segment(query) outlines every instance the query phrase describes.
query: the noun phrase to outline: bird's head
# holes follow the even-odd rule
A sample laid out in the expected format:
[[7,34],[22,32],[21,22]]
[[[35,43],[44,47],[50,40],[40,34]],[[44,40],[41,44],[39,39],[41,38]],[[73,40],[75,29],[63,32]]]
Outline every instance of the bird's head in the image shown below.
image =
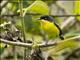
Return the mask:
[[44,20],[52,22],[54,20],[52,16],[44,15],[39,18],[37,19],[40,20]]

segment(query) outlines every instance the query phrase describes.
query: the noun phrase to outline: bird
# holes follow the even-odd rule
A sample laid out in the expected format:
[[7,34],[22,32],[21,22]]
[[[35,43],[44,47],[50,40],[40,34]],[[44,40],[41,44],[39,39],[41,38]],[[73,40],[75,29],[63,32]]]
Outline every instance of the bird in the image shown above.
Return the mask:
[[64,40],[63,34],[61,29],[58,24],[57,24],[52,16],[47,15],[43,15],[38,18],[37,19],[40,23],[40,25],[41,29],[45,32],[43,33],[47,35],[49,39],[54,39],[52,38],[58,37],[62,40]]

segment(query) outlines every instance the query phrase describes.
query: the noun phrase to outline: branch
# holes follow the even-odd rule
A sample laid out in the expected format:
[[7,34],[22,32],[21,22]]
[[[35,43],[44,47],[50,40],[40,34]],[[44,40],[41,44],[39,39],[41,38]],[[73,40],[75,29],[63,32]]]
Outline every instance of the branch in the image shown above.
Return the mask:
[[[67,17],[72,16],[77,17],[75,16],[80,16],[80,14],[75,14],[77,15],[51,15],[49,16],[58,17]],[[1,15],[0,17],[9,17],[20,16],[20,14],[14,14],[10,15]],[[43,14],[35,13],[26,13],[26,15],[33,15],[34,16],[41,15]]]
[[[28,47],[31,48],[32,47],[32,44],[29,44],[29,43],[22,43],[22,42],[13,42],[13,41],[10,41],[0,38],[0,40],[2,43],[10,44],[10,45],[16,45],[16,46]],[[74,39],[75,41],[79,41],[80,42],[80,40],[77,40],[80,39],[80,36],[72,37],[72,38],[67,39],[63,41],[60,41],[55,43],[48,43],[46,46],[45,44],[38,44],[38,46],[42,48],[42,47],[56,46],[58,44],[68,40],[71,40]],[[75,39],[76,39],[76,40]]]
[[3,0],[0,4],[0,9],[1,9],[5,6],[7,6],[5,5],[9,2],[6,0],[4,2]]
[[64,29],[65,27],[73,22],[74,24],[75,19],[74,21],[75,17],[69,17],[68,19],[64,21],[61,25],[61,29]]
[[[6,44],[18,46],[27,47],[31,48],[32,46],[33,45],[29,43],[17,42],[10,41],[0,38],[0,40],[1,42]],[[43,44],[39,44],[40,47],[43,47],[52,46],[56,44],[54,43],[50,44],[46,44],[48,45]]]
[[17,46],[29,47],[31,47],[31,44],[30,44],[19,42],[8,41],[8,40],[0,38],[0,40],[3,44],[4,43]]

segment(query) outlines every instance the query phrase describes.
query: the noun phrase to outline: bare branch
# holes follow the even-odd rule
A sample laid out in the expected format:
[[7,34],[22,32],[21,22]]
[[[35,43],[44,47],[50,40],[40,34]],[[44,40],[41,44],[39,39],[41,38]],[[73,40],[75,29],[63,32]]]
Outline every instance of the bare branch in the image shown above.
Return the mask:
[[5,5],[9,2],[6,0],[4,1],[2,1],[0,5],[1,10],[4,6],[7,6]]
[[29,44],[20,42],[16,42],[10,41],[0,38],[0,40],[3,44],[4,43],[17,46],[29,47],[31,47],[32,44]]
[[[80,16],[80,14],[72,15],[74,14],[70,15],[51,15],[49,16],[58,17],[67,17],[72,16],[77,17],[75,16]],[[20,14],[15,14],[11,15],[1,15],[0,17],[9,17],[20,16]],[[35,13],[26,13],[26,15],[33,15],[34,16],[41,15],[43,14]]]
[[[4,43],[12,45],[25,47],[30,47],[31,49],[32,45],[32,44],[20,42],[14,42],[10,41],[0,38],[0,40],[3,44]],[[72,40],[78,41],[78,39],[80,39],[80,36],[75,36],[77,37],[74,37],[67,39],[66,40],[53,43],[48,43],[47,45],[43,44],[38,44],[38,46],[42,48],[43,47],[55,46],[59,43],[63,42],[67,40],[71,40],[74,39]],[[77,40],[75,40],[75,39],[76,39]],[[80,41],[80,40],[79,40],[79,41]]]
[[[30,47],[28,48],[32,47],[32,44],[29,43],[17,42],[10,41],[0,38],[0,40],[3,44],[4,43],[12,45],[25,47]],[[40,47],[44,47],[51,46],[55,45],[55,43],[51,44],[46,44],[48,45],[43,44],[39,44]]]
[[64,21],[61,25],[61,29],[64,29],[66,26],[75,21],[75,19],[74,21],[75,17],[69,17],[68,19]]

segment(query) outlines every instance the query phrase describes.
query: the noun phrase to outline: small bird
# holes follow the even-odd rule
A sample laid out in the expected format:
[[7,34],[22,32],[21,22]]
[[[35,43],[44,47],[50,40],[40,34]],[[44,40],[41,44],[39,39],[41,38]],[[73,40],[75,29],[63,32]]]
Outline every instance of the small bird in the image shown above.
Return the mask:
[[61,40],[64,40],[63,34],[61,29],[55,21],[52,16],[45,15],[41,16],[41,17],[37,19],[40,23],[41,28],[44,32],[44,34],[47,34],[49,39],[52,39],[56,37],[60,37]]

